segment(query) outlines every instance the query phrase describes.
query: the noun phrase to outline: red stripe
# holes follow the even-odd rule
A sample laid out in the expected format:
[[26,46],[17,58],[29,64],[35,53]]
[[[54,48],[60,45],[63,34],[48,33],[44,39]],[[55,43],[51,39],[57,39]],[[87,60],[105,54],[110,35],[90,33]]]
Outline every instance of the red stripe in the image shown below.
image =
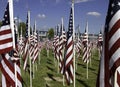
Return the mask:
[[0,50],[0,54],[6,53],[11,51],[13,49],[12,45],[11,47],[5,48]]
[[117,72],[117,83],[119,87],[120,87],[120,75],[118,71]]
[[104,70],[105,78],[104,76],[104,81],[105,87],[111,87],[109,83],[109,77],[110,79],[109,74],[110,74],[109,71],[109,59],[108,46],[108,33],[105,33],[105,45],[104,49],[105,53],[104,58],[104,65],[105,63],[104,68],[105,66]]
[[11,29],[7,29],[7,30],[0,31],[0,35],[11,34],[12,34]]
[[111,29],[109,33],[109,41],[110,39],[114,34],[120,27],[120,18],[114,25]]
[[111,59],[111,57],[115,52],[119,47],[120,49],[120,37],[113,45],[110,50],[109,52],[109,56]]
[[[15,87],[15,83],[8,74],[5,70],[2,64],[0,62],[0,68],[3,74],[7,80],[11,83],[13,87]],[[3,61],[4,61],[4,60],[3,59]]]

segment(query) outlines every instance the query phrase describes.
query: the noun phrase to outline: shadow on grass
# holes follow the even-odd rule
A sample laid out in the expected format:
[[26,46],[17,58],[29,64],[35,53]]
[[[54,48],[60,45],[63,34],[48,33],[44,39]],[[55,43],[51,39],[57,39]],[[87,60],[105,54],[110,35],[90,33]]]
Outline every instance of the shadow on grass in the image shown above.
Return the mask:
[[74,73],[78,76],[80,76],[82,75],[77,72]]
[[84,64],[85,65],[78,63],[78,66],[82,67],[81,66],[84,68],[86,68],[86,65]]
[[99,62],[101,60],[98,58],[92,58],[94,61]]
[[83,81],[79,79],[76,80],[85,87],[89,87],[91,86],[87,85],[88,84]]
[[47,61],[53,62],[52,61],[52,60],[48,58],[47,57]]
[[47,68],[53,72],[54,70],[54,69],[48,66],[46,66]]
[[53,74],[47,73],[48,77],[54,81],[57,81],[53,78]]
[[90,67],[89,66],[89,70],[94,71],[96,70],[94,69]]
[[48,64],[53,65],[50,61],[47,61]]

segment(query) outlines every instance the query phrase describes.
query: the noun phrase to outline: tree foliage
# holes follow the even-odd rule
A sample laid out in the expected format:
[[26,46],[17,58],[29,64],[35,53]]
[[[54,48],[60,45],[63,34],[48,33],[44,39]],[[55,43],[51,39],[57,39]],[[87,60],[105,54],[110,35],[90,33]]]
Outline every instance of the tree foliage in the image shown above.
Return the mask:
[[52,28],[51,27],[48,31],[48,39],[52,40],[54,36],[54,29]]
[[1,28],[2,23],[0,20],[0,26]]
[[20,22],[22,23],[19,23],[18,30],[20,36],[21,32],[21,28],[22,30],[22,35],[25,36],[25,34],[26,24],[24,22]]

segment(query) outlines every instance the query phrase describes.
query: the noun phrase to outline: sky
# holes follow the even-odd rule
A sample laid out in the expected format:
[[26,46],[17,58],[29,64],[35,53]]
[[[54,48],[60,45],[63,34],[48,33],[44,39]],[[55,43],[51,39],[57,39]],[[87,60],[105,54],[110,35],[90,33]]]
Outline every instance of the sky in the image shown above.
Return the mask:
[[[13,0],[14,12],[14,17],[19,17],[21,21],[26,22],[27,15],[27,11],[30,10],[31,14],[31,27],[32,25],[33,27],[35,19],[37,22],[37,28],[38,30],[42,30],[50,28],[56,28],[54,27],[58,24],[61,24],[61,19],[63,16],[64,20],[64,25],[67,31],[68,27],[69,19],[71,4],[71,0]],[[84,33],[86,24],[86,21],[88,21],[89,30],[88,31],[93,34],[98,34],[100,30],[105,24],[105,20],[107,12],[109,0],[75,0],[75,7],[74,5],[75,13],[75,26],[76,28],[79,24],[80,26],[80,32],[83,33]],[[0,0],[0,20],[4,19],[3,18],[3,15],[7,4],[7,0]],[[74,30],[77,32],[77,29]]]

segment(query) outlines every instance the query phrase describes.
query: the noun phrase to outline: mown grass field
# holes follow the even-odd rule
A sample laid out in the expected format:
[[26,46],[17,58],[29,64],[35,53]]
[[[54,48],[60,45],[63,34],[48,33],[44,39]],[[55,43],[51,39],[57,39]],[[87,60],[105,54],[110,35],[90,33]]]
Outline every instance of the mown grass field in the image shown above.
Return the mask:
[[[65,81],[65,86],[63,86],[63,82],[62,81],[63,77],[59,72],[58,74],[58,69],[57,64],[56,66],[54,60],[54,56],[52,52],[53,51],[50,51],[49,56],[50,57],[47,57],[47,53],[45,49],[43,49],[40,54],[40,65],[38,62],[37,67],[37,71],[35,68],[35,78],[31,80],[33,81],[32,86],[33,87],[48,87],[45,85],[49,85],[50,87],[73,87],[73,84],[72,84],[69,86],[67,86],[66,82]],[[76,87],[95,87],[96,83],[97,76],[99,63],[98,51],[95,49],[96,50],[92,50],[92,56],[91,67],[89,62],[89,77],[90,78],[86,79],[86,64],[84,63],[83,62],[81,58],[77,59],[76,58],[78,65],[77,63],[76,78]],[[22,70],[22,75],[23,79],[26,84],[26,87],[30,87],[29,82],[29,76],[28,72],[26,72]],[[25,84],[24,85],[25,87]]]

